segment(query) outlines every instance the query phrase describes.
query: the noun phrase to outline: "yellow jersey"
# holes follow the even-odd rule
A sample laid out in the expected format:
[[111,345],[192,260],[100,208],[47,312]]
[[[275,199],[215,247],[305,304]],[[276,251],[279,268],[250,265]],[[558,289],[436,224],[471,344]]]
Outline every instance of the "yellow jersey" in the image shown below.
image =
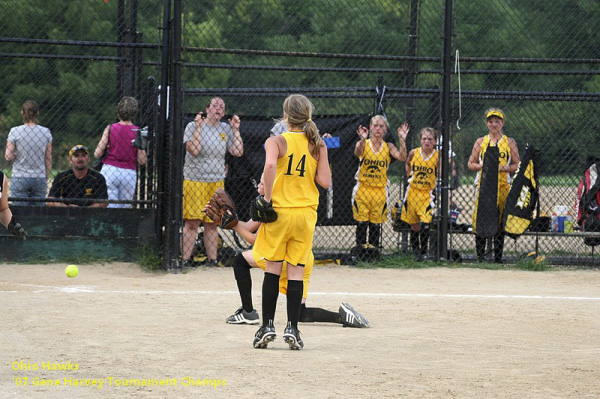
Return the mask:
[[416,150],[410,164],[411,174],[408,180],[409,187],[413,189],[430,191],[434,189],[436,185],[437,172],[438,168],[438,151],[434,149],[430,155],[425,159],[421,146]]
[[281,135],[286,140],[287,146],[287,150],[285,156],[278,159],[276,167],[276,175],[273,188],[272,198],[274,207],[284,208],[317,207],[319,202],[319,192],[316,186],[315,179],[318,161],[309,153],[309,141],[304,131],[287,131]]
[[[483,139],[482,143],[481,143],[479,159],[481,165],[483,165],[483,161],[485,157],[485,153],[490,146],[495,146],[499,147],[499,166],[501,167],[510,164],[511,158],[511,150],[508,139],[504,134],[495,144],[491,139],[490,135],[488,133]],[[508,172],[499,170],[498,175],[498,185],[510,185],[510,175]],[[480,179],[481,171],[478,171],[476,176],[475,183],[477,185]]]
[[367,139],[363,153],[360,159],[359,167],[356,174],[356,180],[359,182],[372,187],[384,187],[388,184],[387,171],[391,162],[391,158],[387,142],[383,141],[380,149],[377,153],[373,148],[370,139]]

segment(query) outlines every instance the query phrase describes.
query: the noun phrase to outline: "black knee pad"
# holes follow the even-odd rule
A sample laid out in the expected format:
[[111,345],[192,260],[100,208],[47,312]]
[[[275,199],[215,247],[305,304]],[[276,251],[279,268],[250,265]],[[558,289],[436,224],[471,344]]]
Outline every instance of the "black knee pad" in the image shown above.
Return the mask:
[[251,266],[246,260],[242,253],[238,253],[240,254],[236,255],[233,261],[233,267],[234,273],[236,280],[242,280],[251,278],[250,273]]

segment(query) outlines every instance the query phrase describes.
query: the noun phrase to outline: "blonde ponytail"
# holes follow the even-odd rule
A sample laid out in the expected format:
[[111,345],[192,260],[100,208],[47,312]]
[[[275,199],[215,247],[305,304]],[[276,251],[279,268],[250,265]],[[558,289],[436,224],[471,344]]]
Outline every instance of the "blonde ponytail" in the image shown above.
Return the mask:
[[315,123],[310,119],[306,124],[304,129],[310,143],[315,144],[310,154],[317,159],[319,155],[320,149],[324,142],[322,138],[319,133],[318,129]]
[[314,144],[314,147],[310,153],[317,159],[321,148],[324,142],[319,133],[317,126],[312,120],[312,113],[314,110],[314,106],[308,98],[300,94],[292,94],[285,99],[283,106],[284,114],[287,118],[288,129],[300,129],[304,131],[310,143]]

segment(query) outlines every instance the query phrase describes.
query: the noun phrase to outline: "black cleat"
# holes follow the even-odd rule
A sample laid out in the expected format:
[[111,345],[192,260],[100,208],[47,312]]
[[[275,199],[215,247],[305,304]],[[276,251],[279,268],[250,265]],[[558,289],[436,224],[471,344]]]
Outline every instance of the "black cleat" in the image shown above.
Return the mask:
[[276,337],[275,329],[273,325],[273,321],[269,319],[268,325],[260,327],[256,333],[254,338],[253,345],[256,348],[267,348],[268,343],[274,341]]
[[185,259],[187,260],[183,260],[181,265],[183,269],[194,269],[198,267],[199,265],[200,264],[192,259]]
[[423,254],[419,252],[417,252],[413,254],[413,260],[417,262],[423,262],[425,260]]
[[300,339],[300,334],[299,330],[288,322],[286,329],[285,327],[283,338],[286,343],[288,343],[290,350],[299,350],[303,348],[304,344],[301,338]]

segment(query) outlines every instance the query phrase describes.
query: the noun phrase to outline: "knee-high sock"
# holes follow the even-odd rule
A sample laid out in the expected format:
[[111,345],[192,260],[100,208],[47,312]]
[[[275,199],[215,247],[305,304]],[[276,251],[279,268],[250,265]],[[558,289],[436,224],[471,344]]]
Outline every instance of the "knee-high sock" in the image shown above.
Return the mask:
[[262,325],[265,326],[269,324],[269,320],[274,320],[279,292],[279,280],[280,276],[267,272],[265,272],[262,288],[262,312],[263,321]]
[[357,224],[356,231],[356,244],[357,246],[361,246],[367,242],[367,236],[368,222],[360,222]]
[[336,323],[341,324],[343,323],[341,315],[337,312],[330,311],[320,308],[309,308],[304,304],[301,305],[300,315],[299,322],[317,322]]
[[371,223],[369,221],[369,236],[368,243],[376,247],[379,247],[380,240],[381,234],[381,224],[377,224]]
[[420,248],[421,254],[425,255],[427,252],[428,243],[429,239],[429,229],[422,229],[419,235],[420,241]]
[[485,256],[486,244],[487,239],[483,237],[476,235],[475,238],[476,246],[477,260],[483,260]]
[[419,247],[420,232],[411,231],[410,235],[410,239],[411,247],[413,251],[413,253],[417,253],[420,250]]
[[250,271],[251,267],[241,253],[233,259],[233,268],[243,309],[247,312],[251,312],[253,310],[252,293],[252,281]]
[[301,306],[303,289],[303,280],[288,280],[287,295],[287,308],[288,320],[293,326],[297,327],[298,322],[300,314],[300,310]]
[[494,238],[494,257],[495,261],[501,261],[503,253],[503,252],[505,233],[503,232],[497,234]]

